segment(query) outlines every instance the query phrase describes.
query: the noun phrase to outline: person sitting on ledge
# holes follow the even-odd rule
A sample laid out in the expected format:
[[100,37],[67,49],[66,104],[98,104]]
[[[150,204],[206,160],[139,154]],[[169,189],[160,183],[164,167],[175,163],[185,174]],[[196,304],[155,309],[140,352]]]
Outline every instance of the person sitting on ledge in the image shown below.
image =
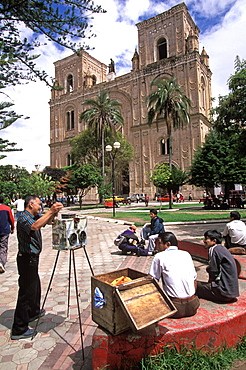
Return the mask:
[[222,234],[216,230],[209,230],[204,233],[204,244],[206,249],[209,249],[209,265],[206,270],[207,270],[209,277],[208,282],[204,282],[198,281],[196,293],[198,297],[211,301],[221,303],[225,303],[234,302],[239,295],[238,278],[237,270],[235,261],[233,257],[226,247],[221,244],[222,240]]
[[246,226],[244,222],[240,220],[241,217],[239,212],[237,211],[234,211],[230,212],[230,222],[226,224],[225,228],[222,235],[225,239],[225,244],[226,248],[230,250],[231,253],[233,253],[233,248],[236,252],[235,248],[240,249],[241,249],[241,253],[239,254],[246,254]]
[[155,249],[155,242],[158,237],[159,234],[164,232],[165,231],[163,221],[163,219],[158,216],[157,215],[157,210],[155,209],[150,209],[150,213],[151,223],[146,223],[143,227],[140,233],[141,240],[140,242],[144,247],[145,243],[145,239],[149,241],[147,251],[153,253]]
[[187,251],[179,250],[178,247],[178,241],[174,234],[170,232],[163,232],[165,233],[160,233],[156,243],[157,248],[160,253],[156,254],[152,262],[149,274],[157,280],[162,279],[163,289],[176,307],[177,311],[171,318],[178,318],[187,317],[195,315],[200,304],[198,297],[195,295],[196,283],[196,279],[197,275],[195,269],[191,256]]

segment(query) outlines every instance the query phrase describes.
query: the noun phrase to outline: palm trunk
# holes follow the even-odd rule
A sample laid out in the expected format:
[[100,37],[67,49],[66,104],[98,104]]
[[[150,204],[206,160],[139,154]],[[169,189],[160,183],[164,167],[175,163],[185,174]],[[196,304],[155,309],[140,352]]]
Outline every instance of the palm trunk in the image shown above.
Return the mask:
[[[166,117],[167,121],[167,129],[169,141],[169,167],[171,173],[172,171],[172,127],[170,123],[168,124],[168,117]],[[172,193],[172,189],[170,185],[169,192],[169,209],[172,209],[173,205]],[[170,127],[169,125],[170,124]]]
[[104,126],[102,123],[102,171],[103,183],[104,186],[105,182],[105,158],[104,151],[105,153],[104,148]]

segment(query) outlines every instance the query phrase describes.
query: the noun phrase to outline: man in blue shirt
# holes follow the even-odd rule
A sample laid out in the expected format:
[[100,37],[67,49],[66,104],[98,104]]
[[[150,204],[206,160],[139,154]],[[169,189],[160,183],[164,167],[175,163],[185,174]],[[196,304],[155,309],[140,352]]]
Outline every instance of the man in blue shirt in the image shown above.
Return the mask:
[[141,243],[144,245],[145,244],[145,240],[149,240],[148,248],[148,252],[153,252],[155,248],[155,241],[158,237],[159,234],[165,232],[164,226],[163,223],[163,219],[157,216],[157,210],[155,209],[150,209],[150,213],[151,223],[149,223],[145,224],[141,231],[140,235],[141,239]]
[[34,329],[28,328],[28,323],[44,315],[46,310],[41,311],[40,309],[41,287],[38,272],[39,256],[42,249],[42,240],[40,228],[47,224],[51,224],[54,218],[63,207],[61,203],[54,203],[48,211],[43,215],[40,214],[41,210],[41,201],[39,197],[35,196],[27,196],[25,200],[25,210],[18,219],[17,224],[18,251],[17,258],[17,264],[19,276],[19,289],[17,303],[15,311],[11,337],[12,340],[27,338],[31,337],[36,334]]

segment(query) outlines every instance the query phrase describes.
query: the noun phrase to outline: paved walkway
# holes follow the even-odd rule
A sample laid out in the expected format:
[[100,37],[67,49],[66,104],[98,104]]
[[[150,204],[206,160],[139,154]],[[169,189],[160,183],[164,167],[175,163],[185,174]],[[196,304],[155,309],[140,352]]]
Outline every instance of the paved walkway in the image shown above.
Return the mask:
[[[10,236],[8,261],[5,273],[0,275],[0,291],[1,295],[0,306],[0,356],[1,370],[15,370],[57,369],[61,370],[74,369],[91,370],[91,344],[92,336],[97,326],[91,319],[90,303],[91,299],[90,284],[91,272],[83,248],[75,251],[77,277],[80,296],[80,309],[82,317],[83,331],[83,341],[85,360],[82,359],[81,343],[78,319],[78,310],[74,285],[73,273],[71,284],[71,292],[69,308],[69,314],[67,318],[68,298],[69,252],[65,251],[60,252],[51,290],[48,294],[45,306],[46,314],[40,321],[37,336],[32,340],[28,339],[16,341],[10,340],[10,333],[16,301],[18,286],[18,277],[16,265],[17,240],[15,234]],[[118,223],[95,220],[88,215],[88,244],[86,248],[95,275],[115,270],[119,268],[130,267],[147,273],[153,257],[124,256],[113,244],[115,237],[127,227]],[[52,249],[51,240],[51,226],[46,226],[43,230],[43,250],[41,256],[39,269],[42,285],[43,297],[47,290],[56,257],[58,252]],[[179,238],[188,238],[188,232],[183,235],[178,233],[178,224],[175,228],[170,225],[166,227],[166,231],[174,231]],[[199,277],[204,276],[205,267],[198,263]],[[35,322],[29,326],[35,327]]]

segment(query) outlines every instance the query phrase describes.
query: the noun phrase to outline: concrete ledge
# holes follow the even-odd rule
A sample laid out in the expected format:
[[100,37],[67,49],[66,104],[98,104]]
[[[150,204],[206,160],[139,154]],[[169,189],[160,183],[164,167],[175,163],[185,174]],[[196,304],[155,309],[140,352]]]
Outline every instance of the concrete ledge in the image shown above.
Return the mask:
[[[208,261],[208,250],[204,248],[204,244],[200,241],[196,239],[187,239],[183,240],[178,240],[179,249],[181,249],[189,252],[192,256],[192,257],[196,259],[196,258],[200,259],[204,261]],[[234,258],[237,266],[239,280],[240,279],[246,280],[246,255],[233,255]]]
[[143,357],[160,352],[164,346],[173,345],[179,350],[181,346],[201,348],[206,351],[211,351],[223,346],[233,347],[237,344],[246,331],[246,313],[245,309],[246,301],[246,294],[243,294],[234,304],[221,305],[201,300],[201,306],[195,316],[190,318],[174,319],[168,318],[137,333],[130,331],[114,336],[105,332],[102,328],[97,328],[93,336],[92,349],[92,368],[98,370],[107,365],[107,369],[131,369],[135,362],[139,362]]
[[[200,299],[200,306],[196,315],[192,317],[177,319],[167,318],[136,333],[128,331],[116,336],[110,334],[98,327],[93,335],[92,348],[92,369],[99,370],[107,366],[107,369],[128,369],[133,367],[136,362],[149,355],[159,353],[165,345],[174,345],[179,350],[181,346],[185,346],[189,348],[195,347],[207,351],[211,351],[218,349],[222,346],[234,347],[240,340],[246,331],[246,256],[233,256],[240,266],[239,282],[240,290],[240,296],[236,302],[229,304],[218,304]],[[193,256],[207,260],[208,255],[208,251],[204,249],[203,244],[196,240],[181,240],[179,244],[180,249],[188,250]]]

